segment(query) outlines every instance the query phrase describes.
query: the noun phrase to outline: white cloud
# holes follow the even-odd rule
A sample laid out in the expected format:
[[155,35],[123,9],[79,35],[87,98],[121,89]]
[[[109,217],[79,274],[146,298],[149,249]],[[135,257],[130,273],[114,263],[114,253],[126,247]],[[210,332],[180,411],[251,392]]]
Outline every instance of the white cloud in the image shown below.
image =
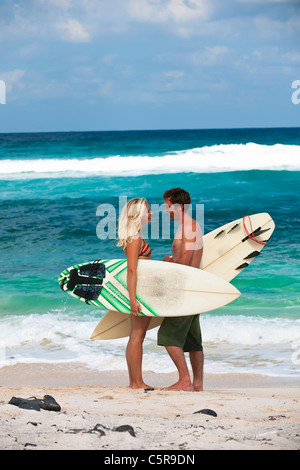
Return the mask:
[[144,22],[155,23],[164,23],[168,22],[183,23],[195,20],[201,18],[203,19],[207,17],[210,10],[209,2],[202,0],[129,0],[127,4],[129,13],[133,19]]
[[6,101],[12,102],[12,101],[17,99],[17,94],[24,93],[25,85],[23,78],[26,73],[26,71],[22,69],[15,69],[9,71],[0,73],[0,81],[3,81],[5,85],[4,85],[6,93]]
[[256,16],[253,20],[253,24],[255,29],[261,37],[271,38],[275,38],[279,39],[291,33],[294,27],[293,21],[287,21],[274,19],[264,16]]
[[164,76],[166,76],[168,78],[172,78],[176,79],[183,78],[185,76],[185,72],[182,70],[172,70],[164,72]]
[[204,67],[217,65],[223,62],[228,55],[232,52],[228,47],[221,45],[210,47],[206,46],[201,50],[193,53],[189,53],[187,57],[189,62],[193,65],[198,66],[202,66]]
[[297,3],[300,1],[298,0],[234,0],[237,1],[239,3],[250,3],[259,4],[284,3]]
[[10,71],[1,73],[1,77],[0,77],[5,83],[7,92],[11,92],[15,89],[17,88],[22,89],[24,86],[22,79],[25,75],[26,71],[22,69],[16,69]]
[[[17,4],[5,1],[5,15],[0,16],[0,40],[5,38],[8,44],[6,60],[10,60],[9,47],[17,41],[19,64],[10,66],[15,69],[7,82],[15,94],[19,91],[21,96],[26,81],[26,91],[41,96],[83,95],[95,96],[121,102],[133,100],[137,88],[144,101],[154,102],[174,96],[181,99],[185,90],[195,94],[199,88],[213,91],[226,89],[238,76],[252,79],[264,75],[268,78],[282,66],[295,67],[300,64],[296,44],[292,45],[293,36],[297,36],[300,26],[290,10],[281,16],[270,4],[269,12],[258,4],[256,9],[246,8],[236,0],[224,4],[219,0],[160,0],[69,0],[28,0]],[[47,73],[48,65],[42,66],[47,50],[58,59],[56,68]],[[54,49],[60,40],[73,43],[74,54],[66,55],[66,47]],[[152,39],[159,29],[161,44],[158,48],[156,39]],[[78,50],[76,43],[89,43],[88,47]],[[281,44],[281,39],[287,39],[289,43]],[[24,69],[28,70],[24,80]],[[41,72],[39,77],[33,72]]]
[[35,56],[40,53],[41,50],[40,45],[37,41],[35,42],[34,42],[26,44],[18,49],[18,53],[20,57],[25,58],[30,58]]
[[19,8],[19,5],[16,5],[8,11],[7,16],[3,12],[0,18],[0,42],[5,41],[10,41],[15,38],[20,38],[25,37],[29,38],[35,36],[39,31],[38,26],[33,19],[29,17],[25,14],[24,16]]
[[118,55],[116,54],[108,54],[102,58],[102,62],[108,66],[114,65],[118,59]]
[[68,10],[72,6],[73,0],[38,0],[38,2],[43,3],[51,4],[64,10]]
[[107,80],[103,81],[98,88],[97,92],[97,95],[103,98],[110,98],[114,96],[115,92],[115,85],[113,80]]
[[289,62],[296,63],[300,63],[300,52],[296,51],[290,51],[292,52],[288,52],[283,55],[283,58],[287,59]]
[[[145,25],[159,27],[169,34],[174,35],[188,39],[192,37],[233,37],[258,34],[263,39],[268,38],[281,38],[299,32],[300,24],[293,9],[289,10],[287,19],[278,15],[277,9],[272,13],[274,9],[271,2],[281,4],[285,9],[284,0],[257,1],[257,9],[246,12],[243,4],[250,3],[255,0],[232,0],[228,2],[228,6],[220,8],[220,0],[103,0],[44,0],[28,0],[20,3],[8,2],[2,7],[0,1],[0,40],[10,41],[16,38],[38,39],[57,38],[57,29],[61,33],[58,39],[73,42],[88,42],[107,35],[123,35]],[[265,9],[269,3],[269,12]]]
[[57,29],[61,30],[63,33],[63,38],[68,41],[73,42],[89,42],[90,38],[90,35],[79,21],[75,19],[69,19],[65,21],[57,23],[56,25]]

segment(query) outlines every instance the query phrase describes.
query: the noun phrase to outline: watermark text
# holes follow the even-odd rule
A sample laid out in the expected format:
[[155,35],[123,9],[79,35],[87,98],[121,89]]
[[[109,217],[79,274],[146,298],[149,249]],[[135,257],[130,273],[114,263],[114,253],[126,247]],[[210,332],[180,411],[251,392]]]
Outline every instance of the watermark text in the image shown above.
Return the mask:
[[[176,212],[181,211],[188,213],[191,218],[196,221],[203,231],[204,227],[204,204],[189,205],[183,208],[178,207],[181,205],[174,204],[172,210],[163,203],[162,204],[154,203],[150,204],[151,218],[151,223],[146,223],[142,230],[144,237],[153,240],[170,240],[174,238],[174,230],[176,230],[176,238],[182,238],[183,233],[192,240],[196,235],[196,229],[185,226],[185,222],[181,225],[176,218]],[[108,203],[99,204],[96,211],[96,216],[101,218],[97,224],[96,229],[97,237],[101,240],[111,239],[115,241],[118,237],[118,229],[119,217],[123,209],[127,203],[127,196],[120,196],[118,207]],[[187,218],[183,217],[184,222]],[[191,250],[192,249],[193,244],[191,244]]]

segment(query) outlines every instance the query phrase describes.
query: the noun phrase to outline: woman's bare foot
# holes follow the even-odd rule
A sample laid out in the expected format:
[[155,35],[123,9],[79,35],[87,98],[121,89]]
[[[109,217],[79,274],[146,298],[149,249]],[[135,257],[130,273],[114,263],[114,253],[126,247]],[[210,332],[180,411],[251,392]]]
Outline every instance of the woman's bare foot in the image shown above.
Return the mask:
[[154,388],[148,385],[143,382],[144,383],[138,384],[136,384],[130,385],[130,388],[135,389],[147,389],[149,390]]

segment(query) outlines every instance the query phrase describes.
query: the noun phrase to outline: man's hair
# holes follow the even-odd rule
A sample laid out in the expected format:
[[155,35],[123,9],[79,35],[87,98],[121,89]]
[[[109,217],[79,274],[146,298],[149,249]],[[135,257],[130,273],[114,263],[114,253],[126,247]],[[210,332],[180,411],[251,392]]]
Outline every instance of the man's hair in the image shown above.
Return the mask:
[[165,191],[163,195],[164,200],[169,199],[170,199],[171,203],[174,204],[180,204],[184,206],[184,210],[187,211],[191,202],[191,198],[189,193],[183,189],[178,187],[179,188],[173,188]]

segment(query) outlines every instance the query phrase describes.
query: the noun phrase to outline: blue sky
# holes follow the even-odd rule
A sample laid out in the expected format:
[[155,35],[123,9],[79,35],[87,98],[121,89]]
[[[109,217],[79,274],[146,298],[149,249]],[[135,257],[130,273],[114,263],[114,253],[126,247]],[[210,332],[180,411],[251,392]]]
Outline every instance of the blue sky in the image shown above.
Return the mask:
[[300,78],[300,1],[274,0],[22,0],[0,0],[0,79],[6,83],[6,104],[0,104],[0,132],[143,129],[257,127],[300,126],[300,106],[292,103],[292,83]]

